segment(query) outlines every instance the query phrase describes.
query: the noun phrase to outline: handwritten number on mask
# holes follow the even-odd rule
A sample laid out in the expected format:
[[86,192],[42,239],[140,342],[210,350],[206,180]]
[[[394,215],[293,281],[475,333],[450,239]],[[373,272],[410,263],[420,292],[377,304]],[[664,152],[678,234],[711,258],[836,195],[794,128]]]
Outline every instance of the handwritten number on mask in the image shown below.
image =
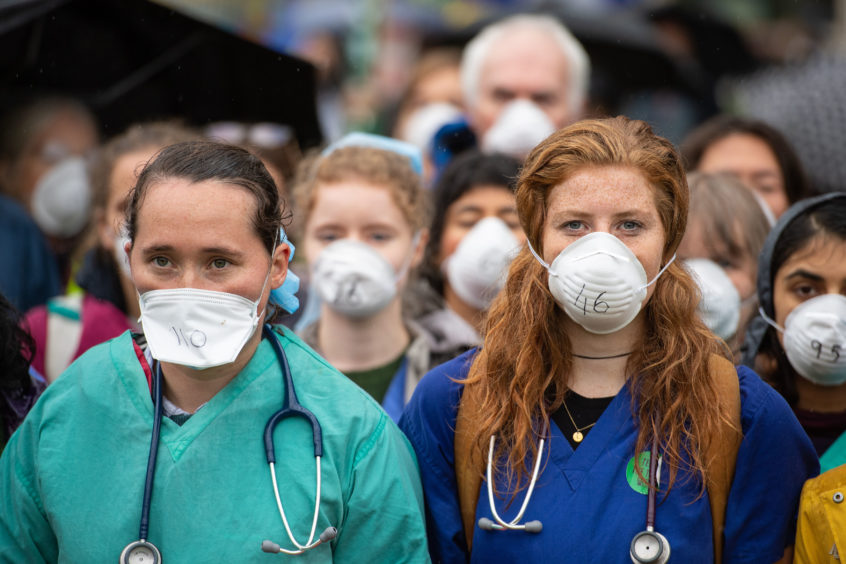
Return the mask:
[[[816,340],[811,340],[811,348],[816,351],[816,358],[820,360],[822,355],[825,351],[825,348],[822,343]],[[831,362],[837,363],[841,357],[840,352],[841,348],[840,345],[831,345],[831,354],[833,358]]]
[[183,330],[172,326],[171,330],[177,338],[177,345],[180,346],[200,348],[204,347],[207,341],[207,336],[201,331],[195,330],[190,333],[190,337],[186,335]]
[[[609,308],[609,304],[601,299],[607,291],[603,291],[598,294],[593,303],[592,308],[594,312],[602,314],[607,312]],[[572,304],[577,305],[580,298],[583,300],[583,314],[587,316],[588,302],[587,296],[582,297],[586,284],[583,285],[579,293]]]

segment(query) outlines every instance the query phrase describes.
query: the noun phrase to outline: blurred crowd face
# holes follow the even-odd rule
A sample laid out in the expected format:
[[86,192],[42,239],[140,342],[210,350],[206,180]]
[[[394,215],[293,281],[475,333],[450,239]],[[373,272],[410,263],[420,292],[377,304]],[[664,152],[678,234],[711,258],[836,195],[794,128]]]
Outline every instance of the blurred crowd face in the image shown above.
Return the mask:
[[[837,294],[846,295],[846,241],[833,236],[813,238],[810,243],[789,257],[774,276],[773,299],[775,318],[776,323],[783,327],[788,314],[805,301],[824,294]],[[783,347],[783,333],[779,332],[778,337]]]
[[98,232],[101,247],[114,253],[117,238],[124,223],[127,201],[131,188],[136,184],[137,174],[158,150],[153,147],[121,155],[115,162],[109,180],[109,193],[105,208],[100,219]]
[[557,129],[579,118],[573,114],[569,98],[569,64],[560,47],[552,37],[535,31],[520,29],[512,32],[492,45],[482,65],[476,99],[467,101],[469,120],[476,134],[481,138],[491,127],[507,104],[518,99],[524,99],[532,102],[541,108]]
[[730,253],[727,245],[718,238],[706,233],[702,221],[696,218],[691,218],[683,239],[677,252],[679,259],[700,258],[709,259],[723,268],[737,290],[741,300],[746,300],[755,294],[756,290],[757,264],[757,258],[750,253],[742,242],[742,231],[739,225],[735,226],[735,243],[745,251],[739,255],[734,255]]
[[745,184],[761,196],[776,218],[782,215],[789,205],[783,177],[776,157],[768,145],[761,139],[752,135],[739,133],[727,136],[711,144],[702,155],[697,170],[706,173],[724,172],[734,174]]
[[14,194],[21,203],[28,207],[39,179],[52,167],[65,158],[85,155],[97,145],[97,133],[92,123],[73,111],[61,111],[52,116],[50,121],[34,139],[11,171],[10,183],[13,187]]
[[462,99],[459,70],[459,66],[456,64],[451,66],[443,66],[428,73],[416,83],[407,103],[409,112],[433,103],[447,103],[459,108],[462,106]]
[[513,193],[506,187],[491,185],[484,185],[470,189],[447,208],[440,245],[438,264],[441,265],[446,258],[453,254],[461,241],[476,224],[483,219],[490,217],[495,217],[503,221],[509,228],[521,244],[526,241],[526,237],[520,225],[516,208],[516,199]]
[[388,188],[356,180],[317,186],[313,207],[306,221],[303,244],[304,253],[309,264],[313,265],[322,250],[331,243],[343,239],[348,239],[366,243],[379,253],[393,268],[398,273],[409,258],[409,253],[415,252],[410,265],[415,267],[422,259],[423,240],[413,251],[411,247],[414,237],[414,231],[397,204]]

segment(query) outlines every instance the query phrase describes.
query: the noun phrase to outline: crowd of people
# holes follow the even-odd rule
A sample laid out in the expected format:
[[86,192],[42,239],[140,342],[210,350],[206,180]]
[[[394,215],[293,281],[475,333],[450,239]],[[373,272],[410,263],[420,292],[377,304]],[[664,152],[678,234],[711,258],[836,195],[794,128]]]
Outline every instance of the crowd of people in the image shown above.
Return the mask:
[[825,562],[846,550],[843,525],[846,488],[846,192],[824,192],[811,184],[784,133],[762,121],[720,114],[697,127],[678,148],[636,118],[589,115],[590,58],[576,38],[553,16],[516,15],[489,25],[457,55],[442,51],[420,63],[392,137],[355,132],[292,163],[246,141],[168,121],[140,123],[101,142],[94,115],[76,101],[56,97],[36,101],[8,118],[0,136],[0,395],[1,562],[267,561],[266,553],[301,555],[309,562],[669,562]]

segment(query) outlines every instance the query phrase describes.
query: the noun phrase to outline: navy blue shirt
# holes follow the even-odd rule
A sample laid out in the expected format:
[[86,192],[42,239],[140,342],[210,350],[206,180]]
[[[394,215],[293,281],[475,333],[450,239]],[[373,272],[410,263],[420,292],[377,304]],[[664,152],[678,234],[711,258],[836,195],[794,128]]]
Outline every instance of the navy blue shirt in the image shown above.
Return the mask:
[[61,283],[56,260],[37,226],[24,209],[15,202],[7,197],[0,195],[0,266],[0,291],[19,311],[24,312],[33,307],[44,304],[48,299],[61,293]]
[[[645,490],[631,474],[637,430],[628,386],[623,386],[575,452],[556,425],[551,423],[549,449],[545,449],[539,478],[522,522],[540,519],[544,530],[536,534],[519,531],[474,531],[472,562],[630,562],[629,548],[632,537],[645,529],[647,498]],[[744,438],[738,452],[736,471],[727,505],[723,563],[774,562],[782,556],[785,547],[793,544],[798,499],[805,480],[818,474],[819,464],[811,443],[783,398],[748,368],[738,367],[742,408],[741,419]],[[473,350],[431,371],[420,382],[399,423],[416,450],[424,489],[430,552],[434,562],[462,562],[466,559],[454,468],[454,428],[462,386],[452,380],[465,378],[473,357]],[[671,544],[671,561],[691,563],[713,562],[712,522],[707,494],[696,500],[699,489],[697,482],[681,472],[666,499],[659,493],[655,527]],[[518,513],[526,489],[509,505],[506,497],[494,497],[497,511],[507,522]],[[486,486],[483,481],[475,516],[492,518]],[[498,489],[515,488],[499,479],[495,484]]]

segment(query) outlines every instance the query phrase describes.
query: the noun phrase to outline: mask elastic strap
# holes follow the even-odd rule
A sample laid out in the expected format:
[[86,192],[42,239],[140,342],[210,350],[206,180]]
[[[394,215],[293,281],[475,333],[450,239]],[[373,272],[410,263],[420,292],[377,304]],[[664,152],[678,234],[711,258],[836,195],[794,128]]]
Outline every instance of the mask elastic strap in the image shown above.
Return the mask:
[[641,288],[644,289],[655,283],[662,273],[664,273],[675,260],[677,255],[675,253],[671,258],[659,271],[653,279]]
[[759,305],[758,309],[758,313],[767,324],[771,326],[779,332],[784,333],[785,329],[779,325],[771,318],[766,314],[762,306]]
[[543,260],[533,248],[528,238],[526,241],[528,248],[537,261],[546,269],[548,270],[550,275],[557,276],[554,272],[550,270],[550,265]]
[[418,230],[414,235],[410,247],[410,251],[400,268],[397,272],[395,278],[395,283],[397,283],[406,276],[410,268],[416,248],[420,241],[422,234],[422,230]]
[[[258,298],[254,303],[256,308],[257,308],[268,282],[270,273],[272,269],[273,261],[274,254],[280,239],[280,233],[278,233],[274,240],[273,246],[270,254],[271,260],[263,285]],[[266,310],[266,305],[260,314],[259,312],[256,319],[261,318],[264,314]]]

